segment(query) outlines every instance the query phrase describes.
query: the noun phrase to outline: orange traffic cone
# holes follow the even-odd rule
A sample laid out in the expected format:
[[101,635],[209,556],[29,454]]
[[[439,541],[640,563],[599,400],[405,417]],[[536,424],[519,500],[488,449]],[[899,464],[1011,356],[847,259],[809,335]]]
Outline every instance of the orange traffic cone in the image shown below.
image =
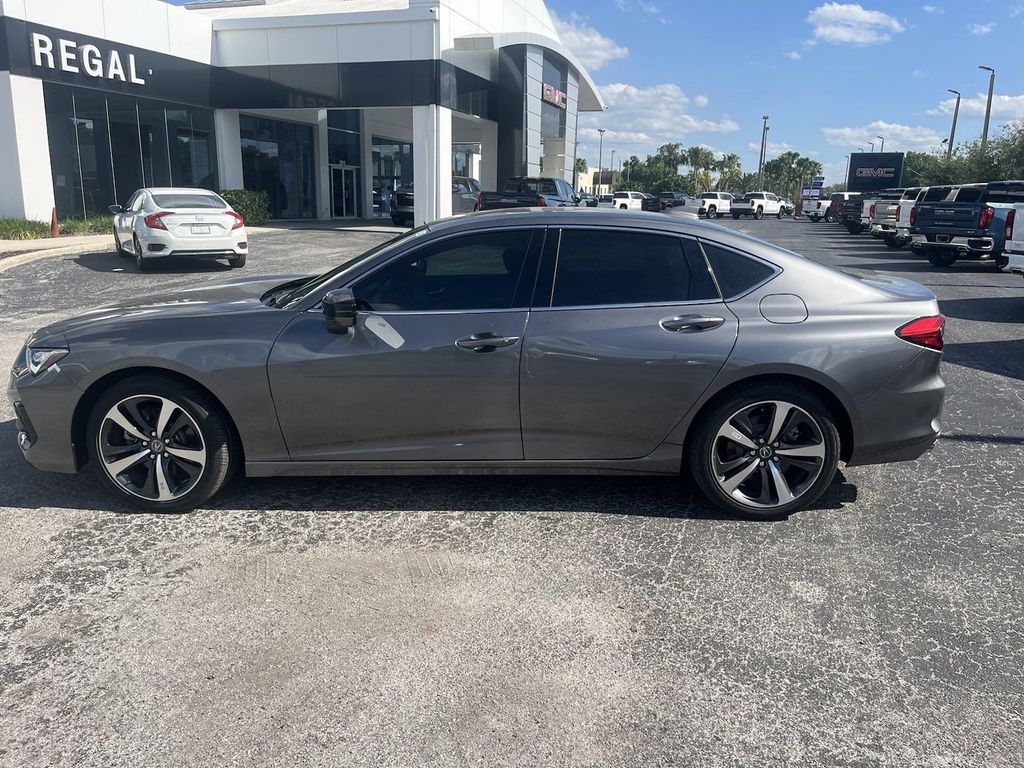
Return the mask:
[[50,228],[51,226],[51,237],[56,238],[60,236],[59,228],[55,206],[52,209]]

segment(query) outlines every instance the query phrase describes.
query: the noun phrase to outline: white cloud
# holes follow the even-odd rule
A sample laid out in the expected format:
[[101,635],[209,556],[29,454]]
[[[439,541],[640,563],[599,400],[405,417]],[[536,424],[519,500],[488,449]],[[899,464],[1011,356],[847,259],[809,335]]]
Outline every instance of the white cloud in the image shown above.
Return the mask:
[[802,59],[802,55],[799,51],[793,50],[783,54],[788,58],[792,60],[798,60]]
[[968,24],[968,28],[972,35],[987,35],[993,30],[995,25],[991,22],[982,24],[978,23]]
[[886,42],[891,39],[892,34],[904,31],[904,26],[895,18],[881,11],[866,9],[858,4],[830,2],[818,7],[808,15],[807,20],[813,27],[814,38],[828,43],[861,46]]
[[676,84],[664,84],[641,88],[621,82],[598,87],[609,109],[605,114],[583,113],[579,115],[582,150],[589,160],[596,159],[598,143],[598,128],[607,128],[604,138],[605,155],[612,148],[617,149],[620,156],[653,154],[660,146],[669,143],[685,142],[686,135],[701,133],[725,133],[739,131],[739,125],[726,115],[717,120],[697,117],[687,112],[691,105],[706,104],[706,97],[697,96],[691,99]]
[[613,60],[628,58],[629,52],[627,48],[618,44],[588,24],[586,19],[575,12],[570,14],[568,20],[561,19],[552,12],[552,18],[556,29],[563,44],[574,53],[583,65],[590,70],[599,70]]
[[928,74],[926,71],[919,69],[914,69],[911,74],[913,78],[920,78],[924,77]]
[[635,10],[653,18],[663,25],[670,25],[671,22],[665,17],[660,7],[649,0],[614,0],[615,7],[626,14]]
[[[992,118],[1009,121],[1024,119],[1024,95],[1012,96],[995,94],[993,97]],[[962,98],[961,103],[961,115],[972,117],[984,117],[987,100],[987,92],[982,92],[972,98]],[[955,107],[956,98],[950,98],[941,102],[937,108],[928,110],[930,115],[952,115]]]
[[693,104],[697,107],[702,108],[707,106],[709,102],[708,96],[699,94],[693,98]]
[[[772,159],[786,152],[795,150],[792,145],[784,142],[773,142],[769,141],[766,145],[766,159]],[[755,156],[759,154],[760,150],[760,143],[752,142],[747,143],[747,149],[755,154]]]
[[945,13],[944,9],[934,5],[923,5],[921,9],[927,13],[934,14],[943,14]]
[[886,151],[926,151],[940,145],[943,137],[933,129],[921,126],[909,126],[896,123],[891,123],[879,120],[864,126],[856,127],[822,128],[822,132],[827,143],[838,146],[855,149],[859,146],[868,151],[868,142],[875,142],[877,150],[879,147],[878,136],[884,136]]

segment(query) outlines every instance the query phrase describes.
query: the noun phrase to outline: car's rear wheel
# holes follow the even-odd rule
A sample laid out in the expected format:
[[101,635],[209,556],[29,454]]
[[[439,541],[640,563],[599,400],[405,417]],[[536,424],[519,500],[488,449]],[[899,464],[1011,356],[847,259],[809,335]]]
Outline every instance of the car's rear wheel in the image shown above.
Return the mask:
[[135,254],[135,259],[137,268],[140,272],[147,271],[150,267],[150,263],[145,260],[142,255],[142,247],[137,235],[133,235],[133,246]]
[[229,258],[228,262],[231,268],[240,268],[246,265],[247,258],[247,254],[241,254],[234,257]]
[[620,210],[627,210],[628,208],[629,207],[625,204],[622,204],[619,206]]
[[996,267],[1002,271],[1008,267],[1009,263],[1009,256],[1004,253],[998,253],[993,257]]
[[942,267],[949,267],[957,261],[958,257],[957,252],[947,252],[940,249],[932,248],[927,251],[927,256],[928,260],[933,266]]
[[757,384],[735,392],[714,405],[695,426],[695,438],[690,442],[689,463],[699,487],[716,506],[742,516],[758,518],[778,518],[807,507],[815,502],[831,483],[837,470],[840,444],[834,417],[820,399],[808,390],[793,384]]
[[817,223],[821,220],[821,216],[811,216],[810,219],[813,223]]
[[764,214],[763,206],[758,206],[754,214],[754,218],[759,220],[763,218]]
[[199,391],[156,376],[137,376],[114,385],[101,396],[91,413],[87,429],[87,442],[90,460],[102,483],[125,501],[144,511],[173,513],[188,511],[205,502],[221,489],[228,476],[233,449],[226,421],[212,402]]
[[831,213],[826,213],[825,217],[824,217],[826,222],[830,223],[834,223],[836,221],[835,216]]
[[739,220],[741,214],[737,213],[732,213],[732,218],[735,220]]
[[902,249],[909,241],[906,239],[893,235],[889,235],[884,238],[885,245],[892,249]]
[[715,206],[709,206],[707,210],[706,215],[707,219],[712,219],[717,218],[717,211]]

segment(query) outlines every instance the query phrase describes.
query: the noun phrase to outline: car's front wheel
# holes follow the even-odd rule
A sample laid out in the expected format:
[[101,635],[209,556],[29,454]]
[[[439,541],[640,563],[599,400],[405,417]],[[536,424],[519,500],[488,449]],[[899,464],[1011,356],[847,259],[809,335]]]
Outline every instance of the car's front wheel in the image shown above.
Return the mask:
[[783,219],[783,218],[785,214],[785,209],[781,208],[780,208],[776,214],[776,218],[779,220]]
[[796,385],[781,383],[755,385],[732,393],[713,406],[695,426],[695,438],[690,442],[689,463],[698,486],[716,506],[739,515],[758,518],[778,518],[805,508],[815,502],[832,482],[837,469],[840,450],[839,436],[832,413],[812,392]]
[[87,428],[87,443],[90,461],[102,483],[125,501],[143,511],[176,513],[188,511],[205,502],[221,489],[228,476],[233,449],[226,421],[214,404],[198,390],[158,376],[137,376],[125,380],[109,388],[99,399],[91,412]]

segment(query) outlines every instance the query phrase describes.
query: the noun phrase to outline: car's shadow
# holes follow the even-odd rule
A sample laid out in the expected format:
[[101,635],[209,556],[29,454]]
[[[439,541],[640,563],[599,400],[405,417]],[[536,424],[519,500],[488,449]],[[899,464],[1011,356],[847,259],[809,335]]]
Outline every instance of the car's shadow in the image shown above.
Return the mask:
[[[703,520],[731,520],[735,518],[710,505],[690,483],[674,478],[510,476],[440,476],[406,477],[374,477],[235,479],[211,502],[209,510],[289,511],[298,512],[392,512],[397,510],[426,512],[577,513]],[[25,462],[16,445],[14,421],[0,423],[0,489],[5,507],[91,510],[127,514],[133,509],[115,499],[88,470],[74,476],[39,472]],[[857,489],[840,472],[833,484],[813,506],[813,510],[838,510],[857,499]]]
[[946,343],[943,350],[944,362],[1023,381],[1024,381],[1024,338],[1015,340],[988,341],[957,343]]
[[[133,257],[121,256],[112,251],[80,254],[66,259],[92,271],[102,273],[139,273]],[[230,271],[231,267],[224,261],[216,260],[193,260],[169,258],[161,261],[150,268],[146,273],[173,274],[213,273]]]
[[[1019,296],[949,299],[939,301],[942,311],[947,317],[959,319],[986,322],[1009,323],[1019,324],[1024,318],[1024,295]],[[1016,283],[1006,286],[1010,288],[1020,288]]]

